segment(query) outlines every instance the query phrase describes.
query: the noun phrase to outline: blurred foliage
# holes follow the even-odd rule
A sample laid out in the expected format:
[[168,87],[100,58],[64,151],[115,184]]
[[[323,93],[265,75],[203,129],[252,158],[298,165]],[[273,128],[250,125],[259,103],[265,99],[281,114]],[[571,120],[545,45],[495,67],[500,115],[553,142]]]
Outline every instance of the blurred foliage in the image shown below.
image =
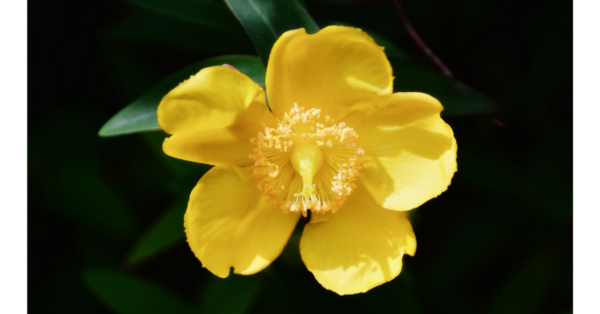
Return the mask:
[[[454,73],[456,79],[445,78],[408,36],[390,0],[229,1],[211,0],[129,0],[46,3],[33,3],[29,6],[30,20],[40,27],[30,27],[29,36],[28,228],[29,310],[33,313],[332,313],[572,313],[572,1],[552,0],[539,4],[511,0],[403,1],[408,16],[420,36]],[[182,221],[189,192],[210,166],[177,160],[162,153],[161,145],[166,135],[156,127],[155,113],[162,94],[204,66],[229,62],[264,87],[264,66],[273,41],[287,29],[304,26],[311,32],[333,24],[361,27],[383,46],[394,68],[395,91],[420,91],[432,94],[445,105],[444,116],[453,129],[458,143],[458,171],[448,191],[409,213],[419,243],[416,257],[405,257],[402,273],[398,278],[365,294],[342,297],[322,288],[301,262],[297,247],[305,220],[300,222],[281,256],[260,274],[219,279],[204,269],[185,243]],[[100,133],[107,136],[150,130],[154,132],[99,139],[98,130],[119,111]]]
[[253,276],[230,275],[226,280],[213,276],[207,285],[205,294],[202,300],[202,313],[229,314],[240,314],[248,312],[261,289],[264,276],[260,274]]
[[219,0],[172,0],[168,1],[160,0],[128,0],[129,2],[134,3],[142,7],[164,14],[170,15],[174,17],[201,25],[213,30],[225,30],[234,33],[239,33],[241,29],[231,14],[224,2]]
[[183,314],[194,313],[193,308],[188,305],[182,300],[171,292],[155,284],[142,279],[136,278],[132,275],[126,274],[111,270],[95,269],[86,269],[82,275],[83,281],[91,292],[117,313],[125,314],[138,313],[181,313]]
[[155,255],[175,244],[180,242],[185,239],[185,234],[181,219],[185,213],[187,206],[187,198],[172,206],[164,213],[160,216],[154,224],[138,241],[129,255],[127,261],[131,264],[137,263]]

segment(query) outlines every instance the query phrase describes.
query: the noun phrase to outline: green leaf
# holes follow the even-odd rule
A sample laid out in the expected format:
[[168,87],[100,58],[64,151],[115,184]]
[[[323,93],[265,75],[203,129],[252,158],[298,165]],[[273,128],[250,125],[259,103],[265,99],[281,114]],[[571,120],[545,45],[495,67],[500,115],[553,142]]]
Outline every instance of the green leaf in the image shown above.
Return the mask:
[[128,0],[131,2],[147,9],[169,15],[205,26],[225,30],[232,32],[240,32],[239,24],[235,20],[223,2],[219,0],[171,0],[167,1],[163,0]]
[[155,255],[176,243],[183,242],[185,236],[183,224],[183,218],[186,210],[187,200],[179,202],[174,205],[166,211],[142,237],[136,244],[128,258],[128,263],[136,263]]
[[475,114],[489,113],[494,111],[498,108],[494,101],[482,93],[471,88],[456,80],[447,77],[434,71],[423,68],[404,58],[388,57],[393,68],[394,82],[394,92],[422,92],[430,95],[438,99],[444,107],[443,116]]
[[242,24],[250,36],[262,61],[266,66],[269,56],[272,47],[281,34],[287,31],[300,28],[305,28],[308,33],[315,33],[320,29],[304,8],[295,0],[276,1],[268,0],[225,0],[230,9]]
[[134,133],[160,130],[157,119],[157,108],[162,98],[172,89],[188,78],[196,73],[203,68],[211,66],[226,64],[230,64],[248,76],[255,82],[264,88],[265,69],[258,58],[252,56],[236,55],[222,56],[204,60],[193,64],[181,70],[170,76],[158,84],[146,93],[124,108],[103,125],[99,132],[99,136],[105,137],[122,135]]
[[123,273],[117,271],[100,269],[86,269],[83,274],[83,280],[88,289],[109,308],[116,313],[125,314],[134,314],[141,313],[150,314],[154,313],[158,314],[167,313],[194,313],[195,311],[185,302],[179,297],[172,292],[154,283]]
[[263,278],[263,274],[257,274],[250,276],[244,276],[232,274],[228,277],[223,279],[214,277],[208,286],[203,299],[203,313],[220,314],[218,313],[229,314],[242,314],[247,312],[258,293],[262,285]]

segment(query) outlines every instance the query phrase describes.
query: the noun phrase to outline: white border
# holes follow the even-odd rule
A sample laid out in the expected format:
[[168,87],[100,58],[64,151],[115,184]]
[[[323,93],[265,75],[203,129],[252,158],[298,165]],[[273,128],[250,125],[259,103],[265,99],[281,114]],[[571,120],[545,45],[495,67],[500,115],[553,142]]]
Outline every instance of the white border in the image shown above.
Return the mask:
[[27,313],[27,307],[27,1],[2,1],[0,5],[0,37],[2,41],[0,52],[0,90],[3,120],[0,124],[0,132],[3,136],[0,166],[1,182],[0,194],[2,218],[0,220],[0,248],[2,248],[2,257],[0,261],[0,293],[2,297],[0,304],[0,313]]
[[574,2],[574,226],[574,312],[581,313],[600,313],[600,305],[598,298],[600,275],[600,179],[600,98],[598,94],[600,87],[600,43],[599,36],[600,24],[597,14],[600,9],[599,3],[595,1],[585,1],[580,0]]
[[[0,198],[2,202],[2,218],[0,222],[0,245],[3,257],[0,261],[1,293],[3,297],[0,306],[0,313],[26,313],[27,289],[27,145],[27,1],[3,1],[0,5],[0,36],[2,43],[0,54],[2,109],[3,116],[0,131],[4,136],[0,167],[2,176]],[[597,94],[600,87],[600,26],[597,15],[600,6],[598,2],[578,0],[574,4],[574,216],[574,308],[581,313],[600,313],[600,304],[597,300],[600,277],[600,170],[600,98]]]

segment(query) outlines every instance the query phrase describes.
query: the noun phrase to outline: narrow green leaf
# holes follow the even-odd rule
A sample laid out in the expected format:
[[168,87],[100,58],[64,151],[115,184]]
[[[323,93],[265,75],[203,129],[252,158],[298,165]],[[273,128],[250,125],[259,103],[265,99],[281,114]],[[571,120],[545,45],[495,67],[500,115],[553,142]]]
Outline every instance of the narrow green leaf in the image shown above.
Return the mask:
[[219,0],[171,0],[167,1],[161,0],[127,0],[133,3],[150,10],[169,15],[205,26],[238,33],[241,29],[223,2]]
[[253,56],[235,55],[222,56],[204,60],[193,64],[175,73],[164,80],[113,116],[99,131],[99,136],[108,137],[148,131],[156,131],[160,130],[157,119],[157,108],[162,98],[172,89],[180,83],[196,73],[203,68],[216,65],[229,64],[233,66],[251,78],[251,79],[264,88],[265,69],[258,58]]
[[179,242],[183,242],[185,236],[183,224],[183,219],[186,209],[186,201],[178,202],[166,211],[142,237],[136,244],[128,258],[128,263],[136,263],[141,261],[154,255]]
[[220,314],[242,314],[247,312],[258,293],[262,285],[263,278],[263,274],[257,274],[250,276],[244,276],[232,274],[228,277],[223,279],[214,277],[208,286],[203,299],[203,313]]
[[159,314],[166,313],[194,313],[195,311],[179,297],[169,290],[154,283],[123,273],[117,271],[100,269],[86,269],[83,274],[83,281],[89,290],[110,309],[116,313],[123,314],[135,314],[140,313],[151,314],[155,313]]
[[399,92],[421,92],[429,94],[438,99],[444,107],[443,116],[475,114],[489,113],[498,109],[497,105],[488,97],[484,94],[471,88],[456,80],[444,76],[434,71],[423,68],[404,58],[388,57],[393,68],[394,82],[394,91]]
[[270,52],[273,45],[282,33],[293,29],[305,28],[308,33],[315,33],[320,29],[304,8],[295,0],[276,1],[268,0],[225,0],[226,3],[244,27],[249,34],[263,63],[267,65]]

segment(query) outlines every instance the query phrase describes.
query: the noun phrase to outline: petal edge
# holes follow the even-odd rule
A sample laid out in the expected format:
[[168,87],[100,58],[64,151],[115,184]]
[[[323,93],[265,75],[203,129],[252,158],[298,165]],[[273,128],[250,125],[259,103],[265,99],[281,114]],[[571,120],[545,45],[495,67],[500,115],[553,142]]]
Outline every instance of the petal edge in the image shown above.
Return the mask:
[[373,107],[383,102],[391,95],[393,86],[392,68],[383,50],[368,34],[357,28],[338,26],[329,26],[310,36],[304,29],[288,31],[279,38],[272,49],[267,69],[266,82],[268,98],[275,117],[281,117],[297,103],[301,107],[322,109],[322,114],[337,119],[355,109]]
[[247,275],[256,273],[265,268],[279,256],[292,233],[299,218],[298,214],[287,214],[267,203],[266,198],[258,191],[251,167],[242,168],[216,166],[204,175],[192,192],[186,213],[184,225],[188,244],[202,265],[218,277],[224,278],[229,275],[231,266],[235,268],[233,273]]
[[416,239],[410,223],[407,218],[405,213],[388,210],[376,204],[364,187],[359,187],[335,214],[312,215],[315,219],[305,226],[300,245],[301,256],[305,264],[322,286],[341,295],[362,293],[393,279],[400,274],[402,266],[402,258],[404,254],[414,255],[416,248]]
[[388,209],[404,211],[413,209],[446,191],[457,168],[457,144],[451,127],[442,120],[439,113],[444,109],[437,99],[422,93],[394,93],[386,103],[375,109],[367,111],[356,111],[342,119],[355,128],[360,138],[360,146],[365,152],[359,179],[372,194],[377,203]]
[[164,131],[173,135],[164,142],[163,149],[167,155],[184,160],[215,165],[224,165],[247,166],[253,163],[248,156],[252,153],[251,138],[256,136],[260,131],[264,131],[264,125],[271,126],[276,125],[276,120],[267,107],[264,92],[262,88],[241,72],[221,66],[214,66],[203,69],[188,80],[183,82],[164,97],[158,109],[158,121]]

